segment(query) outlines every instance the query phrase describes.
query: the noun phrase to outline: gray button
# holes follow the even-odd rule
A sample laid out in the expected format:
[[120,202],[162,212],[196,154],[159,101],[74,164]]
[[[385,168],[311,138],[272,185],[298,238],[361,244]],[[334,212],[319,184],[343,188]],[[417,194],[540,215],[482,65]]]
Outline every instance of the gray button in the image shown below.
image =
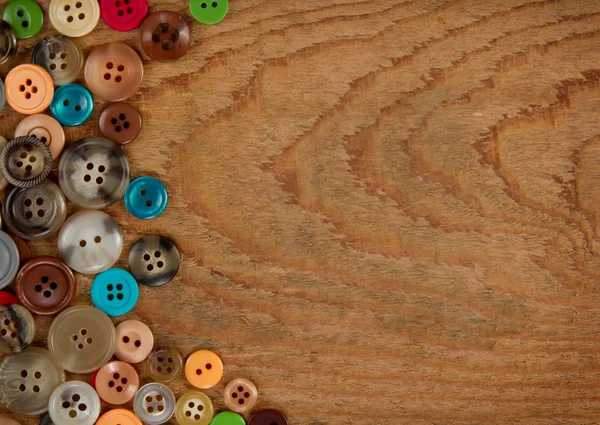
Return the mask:
[[83,55],[79,46],[73,40],[61,35],[53,35],[43,38],[35,47],[32,56],[32,62],[43,67],[50,75],[55,85],[59,86],[67,84],[76,80],[83,65]]
[[159,425],[164,423],[170,419],[174,412],[175,408],[175,398],[171,390],[165,385],[158,383],[150,383],[139,389],[133,401],[134,412],[143,423],[150,425]]
[[12,29],[9,24],[3,21],[0,21],[0,54],[3,56],[0,56],[0,65],[4,64],[10,60],[16,55],[17,51],[17,40],[15,35]]
[[128,262],[130,271],[139,283],[149,286],[161,286],[172,280],[178,272],[180,264],[180,257],[177,248],[172,241],[161,236],[147,236],[140,239],[134,244],[129,253]]
[[0,289],[1,289],[7,286],[12,282],[18,271],[20,261],[18,247],[10,236],[4,232],[0,231]]

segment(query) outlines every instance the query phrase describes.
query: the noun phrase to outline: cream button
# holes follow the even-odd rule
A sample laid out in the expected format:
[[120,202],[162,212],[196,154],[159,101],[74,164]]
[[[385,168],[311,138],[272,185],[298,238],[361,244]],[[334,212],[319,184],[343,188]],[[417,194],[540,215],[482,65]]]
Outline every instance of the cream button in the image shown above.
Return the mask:
[[91,32],[96,26],[100,17],[100,10],[98,0],[51,0],[48,12],[52,24],[57,31],[69,37],[81,37]]

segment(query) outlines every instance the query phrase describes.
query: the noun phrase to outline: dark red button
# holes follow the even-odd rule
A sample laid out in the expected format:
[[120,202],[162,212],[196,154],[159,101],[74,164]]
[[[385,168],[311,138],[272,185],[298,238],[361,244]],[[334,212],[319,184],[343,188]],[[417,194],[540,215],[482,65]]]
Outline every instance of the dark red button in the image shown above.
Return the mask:
[[16,304],[20,305],[21,304],[17,298],[16,296],[11,293],[4,291],[0,291],[0,307],[1,305],[12,304]]
[[254,414],[248,423],[248,425],[287,425],[288,423],[285,417],[282,413],[274,409],[265,409],[259,411]]
[[30,248],[28,244],[25,240],[18,236],[12,234],[8,235],[11,237],[17,246],[19,252],[20,264],[23,264],[32,258],[32,253]]

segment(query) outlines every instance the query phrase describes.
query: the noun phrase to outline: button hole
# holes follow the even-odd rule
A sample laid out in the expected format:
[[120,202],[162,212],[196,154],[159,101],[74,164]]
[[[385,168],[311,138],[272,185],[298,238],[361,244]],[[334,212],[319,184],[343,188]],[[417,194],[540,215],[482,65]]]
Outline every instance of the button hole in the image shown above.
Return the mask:
[[69,15],[67,18],[67,22],[70,23],[74,21],[72,20],[74,20],[72,16]]

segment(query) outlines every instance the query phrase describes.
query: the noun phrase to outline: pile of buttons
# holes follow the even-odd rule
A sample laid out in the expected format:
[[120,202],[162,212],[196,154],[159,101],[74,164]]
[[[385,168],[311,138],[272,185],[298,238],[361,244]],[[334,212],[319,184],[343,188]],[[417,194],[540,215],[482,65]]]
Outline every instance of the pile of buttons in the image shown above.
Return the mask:
[[[139,239],[128,252],[128,270],[112,268],[122,254],[123,236],[118,222],[101,210],[123,198],[127,210],[136,218],[148,220],[158,216],[167,208],[167,188],[157,178],[142,176],[130,181],[130,164],[123,147],[137,138],[143,125],[137,108],[122,101],[137,93],[144,75],[142,60],[136,51],[124,43],[110,43],[95,47],[85,60],[77,43],[68,37],[80,37],[92,32],[101,17],[108,26],[121,32],[139,29],[142,49],[151,59],[165,62],[184,56],[190,45],[190,30],[184,18],[170,10],[149,14],[146,0],[51,0],[48,11],[51,24],[60,34],[45,37],[32,49],[31,64],[21,64],[9,70],[3,85],[0,79],[0,110],[6,102],[14,110],[27,116],[18,125],[11,141],[0,137],[0,189],[8,188],[0,218],[8,233],[0,230],[0,354],[0,403],[14,413],[24,415],[43,415],[42,425],[162,425],[174,416],[180,425],[245,425],[243,414],[251,413],[259,397],[255,384],[241,377],[226,384],[223,401],[230,410],[216,413],[210,398],[201,391],[216,386],[222,379],[224,366],[220,356],[209,350],[197,350],[185,360],[176,348],[156,346],[151,329],[139,320],[126,320],[115,326],[110,318],[131,312],[139,297],[138,284],[155,287],[169,283],[177,274],[181,258],[175,243],[157,234]],[[0,23],[0,66],[11,61],[16,53],[18,40],[36,36],[43,26],[43,10],[34,0],[12,0],[5,6]],[[78,126],[89,120],[94,108],[94,96],[112,103],[102,112],[99,123],[100,135],[66,143],[63,126]],[[228,0],[190,0],[190,14],[204,25],[222,21],[228,11]],[[76,278],[73,272],[96,275],[90,288],[93,306],[71,304],[76,292]],[[26,240],[42,240],[57,234],[60,257],[33,256]],[[48,333],[47,349],[31,346],[36,331],[33,315],[55,315]],[[284,416],[278,410],[266,409],[253,413],[249,425],[288,425]],[[176,398],[167,384],[182,372],[195,389]],[[142,385],[134,364],[145,362],[153,382]],[[91,374],[89,384],[80,380],[66,381],[65,371],[77,374]],[[113,407],[101,415],[102,403],[117,406],[133,401],[133,411]],[[67,218],[67,201],[82,209]],[[83,68],[85,86],[74,83]],[[48,178],[57,163],[57,184]],[[17,423],[9,418],[0,418],[1,425]]]

